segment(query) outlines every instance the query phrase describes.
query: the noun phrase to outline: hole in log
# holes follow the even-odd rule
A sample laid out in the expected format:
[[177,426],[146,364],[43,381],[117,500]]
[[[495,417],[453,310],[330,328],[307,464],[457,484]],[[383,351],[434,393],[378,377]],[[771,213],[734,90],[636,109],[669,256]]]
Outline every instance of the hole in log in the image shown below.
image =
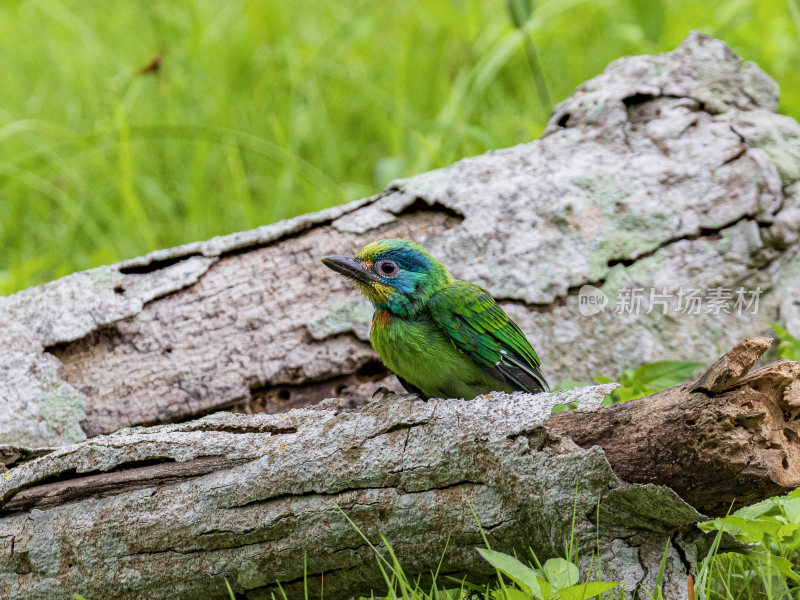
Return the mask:
[[734,427],[741,427],[750,430],[756,429],[764,419],[765,415],[764,413],[757,413],[759,414],[741,415],[737,416],[734,420]]
[[437,202],[430,203],[418,195],[412,203],[398,212],[394,213],[397,216],[428,212],[431,213],[439,213],[446,216],[451,222],[447,224],[447,228],[453,227],[463,221],[464,217],[462,214],[452,208]]
[[800,436],[793,430],[789,428],[784,428],[783,433],[788,442],[795,444],[800,442]]
[[570,113],[565,113],[558,119],[557,124],[560,127],[564,128],[568,127],[568,122],[570,117]]
[[787,456],[785,454],[782,459],[782,466],[784,470],[788,470],[789,469],[789,465]]
[[696,421],[692,419],[688,419],[686,422],[687,425],[690,426],[694,426],[696,423]]
[[371,379],[376,378],[382,378],[386,376],[386,369],[379,360],[367,360],[356,372],[357,375]]
[[378,382],[390,375],[388,371],[379,360],[374,359],[365,361],[353,374],[339,376],[325,380],[308,382],[297,385],[283,383],[280,387],[268,385],[253,385],[250,389],[251,397],[244,403],[240,402],[230,407],[235,412],[242,412],[250,414],[259,412],[278,413],[301,407],[311,406],[326,398],[344,398],[347,402],[345,407],[354,408],[362,404],[373,393]]
[[648,102],[655,99],[655,97],[653,94],[645,93],[640,93],[638,92],[634,94],[623,99],[623,102],[626,107],[629,108]]

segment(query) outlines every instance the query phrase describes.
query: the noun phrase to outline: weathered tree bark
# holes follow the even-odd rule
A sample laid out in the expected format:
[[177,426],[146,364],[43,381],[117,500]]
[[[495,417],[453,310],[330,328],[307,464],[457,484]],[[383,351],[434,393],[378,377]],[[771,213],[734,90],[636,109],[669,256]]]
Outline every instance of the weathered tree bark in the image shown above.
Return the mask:
[[[621,59],[558,106],[541,140],[466,160],[444,169],[397,182],[377,197],[251,231],[162,251],[121,264],[93,269],[0,300],[0,443],[37,447],[64,444],[132,425],[175,421],[233,406],[245,412],[286,410],[336,395],[354,405],[365,402],[377,385],[397,386],[370,349],[366,335],[371,311],[358,294],[318,262],[319,257],[386,236],[412,237],[424,243],[460,277],[485,285],[535,342],[550,381],[616,374],[636,363],[667,358],[704,360],[746,337],[766,332],[769,317],[800,335],[800,259],[800,125],[776,113],[778,88],[756,65],[741,62],[723,43],[693,33],[674,53]],[[583,284],[593,284],[613,300],[628,289],[651,288],[672,294],[692,288],[761,289],[758,311],[735,316],[722,311],[676,315],[644,303],[636,315],[607,310],[591,317],[578,312],[578,292]]]
[[610,410],[556,414],[547,422],[550,428],[568,436],[581,447],[599,446],[603,449],[617,476],[628,482],[666,485],[703,513],[716,516],[724,515],[734,503],[735,508],[786,492],[800,485],[800,387],[800,362],[781,360],[756,370],[748,377],[743,377],[770,346],[770,338],[752,338],[741,344],[715,364],[697,381],[650,396],[646,401],[622,403]]
[[[760,337],[740,344],[698,382],[627,403],[598,407],[612,384],[549,394],[492,394],[472,400],[420,400],[383,391],[360,410],[345,408],[339,399],[280,415],[215,414],[189,423],[130,429],[58,449],[14,466],[0,482],[0,597],[15,599],[59,599],[77,591],[91,598],[225,598],[224,577],[243,598],[268,598],[279,582],[292,598],[301,598],[305,558],[313,597],[318,597],[324,576],[324,597],[333,600],[384,588],[373,551],[347,519],[351,519],[381,552],[380,534],[385,534],[409,575],[434,571],[447,545],[440,573],[451,576],[492,574],[474,549],[483,544],[473,511],[495,549],[525,553],[531,547],[540,558],[563,555],[576,507],[574,536],[586,569],[598,544],[605,577],[625,581],[629,593],[640,586],[652,591],[666,540],[672,538],[663,597],[685,599],[687,568],[696,555],[701,533],[694,525],[703,515],[723,514],[732,503],[750,502],[800,486],[800,363],[779,361],[745,375],[770,342]],[[578,401],[580,409],[551,415],[553,405]]]

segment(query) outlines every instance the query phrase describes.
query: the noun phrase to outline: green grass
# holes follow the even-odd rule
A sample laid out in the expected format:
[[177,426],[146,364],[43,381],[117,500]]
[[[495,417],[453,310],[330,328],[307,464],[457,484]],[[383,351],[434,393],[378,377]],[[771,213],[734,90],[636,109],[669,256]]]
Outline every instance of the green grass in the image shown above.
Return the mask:
[[[789,495],[770,499],[742,509],[731,515],[701,524],[700,528],[708,532],[716,532],[708,551],[693,567],[694,600],[792,600],[800,597],[800,577],[797,572],[800,565],[800,494],[799,490]],[[421,578],[407,575],[387,538],[382,537],[383,553],[361,534],[375,553],[376,563],[384,579],[386,589],[374,591],[387,600],[586,600],[593,598],[620,600],[626,598],[624,584],[601,577],[603,569],[596,552],[592,557],[590,573],[580,573],[577,556],[571,540],[565,544],[566,557],[552,557],[542,562],[531,549],[529,559],[508,555],[492,550],[484,535],[485,548],[475,549],[496,571],[496,577],[488,583],[477,584],[468,577],[459,580],[440,576],[438,567],[423,585]],[[669,541],[665,547],[653,590],[640,590],[639,599],[664,600],[663,586]],[[739,541],[750,545],[737,552],[720,552],[723,533],[731,534]],[[231,599],[236,598],[226,579],[226,587]],[[277,598],[286,600],[286,594],[281,590]],[[358,531],[357,525],[345,516]],[[306,598],[310,594],[306,585]]]
[[[800,0],[649,0],[553,0],[538,2],[527,26],[529,41],[515,28],[503,2],[470,0],[345,1],[159,0],[108,3],[100,0],[6,0],[0,4],[0,232],[0,295],[72,272],[163,247],[256,226],[373,193],[392,179],[449,164],[463,157],[533,139],[541,132],[551,108],[542,105],[531,67],[532,59],[541,63],[549,97],[558,102],[620,55],[671,50],[694,27],[726,40],[740,54],[761,64],[783,87],[782,111],[800,118]],[[159,52],[164,56],[158,73],[139,73]]]
[[[794,539],[794,532],[800,528],[800,515],[794,506],[800,499],[800,491],[787,496],[774,498],[741,510],[727,517],[705,523],[701,528],[717,533],[708,552],[694,568],[695,600],[792,600],[800,597],[797,571],[800,566],[800,540]],[[528,560],[493,551],[485,539],[486,547],[475,549],[496,571],[496,577],[488,583],[477,584],[468,577],[459,580],[439,576],[438,569],[430,574],[429,580],[424,585],[421,579],[406,573],[387,539],[381,539],[386,552],[381,552],[365,539],[375,552],[375,560],[385,582],[385,589],[376,591],[380,596],[371,596],[388,600],[586,600],[593,598],[620,600],[626,597],[624,584],[592,575],[603,571],[594,554],[592,574],[580,573],[573,552],[567,552],[567,557],[552,557],[542,563],[532,551]],[[668,546],[666,546],[653,590],[645,590],[639,597],[654,600],[664,600],[662,585]],[[732,533],[739,541],[751,543],[751,547],[739,552],[718,552],[723,532]],[[234,592],[226,579],[225,586],[231,600],[235,600]],[[275,598],[286,600],[286,594],[281,591]],[[82,596],[74,594],[75,600],[88,600]]]

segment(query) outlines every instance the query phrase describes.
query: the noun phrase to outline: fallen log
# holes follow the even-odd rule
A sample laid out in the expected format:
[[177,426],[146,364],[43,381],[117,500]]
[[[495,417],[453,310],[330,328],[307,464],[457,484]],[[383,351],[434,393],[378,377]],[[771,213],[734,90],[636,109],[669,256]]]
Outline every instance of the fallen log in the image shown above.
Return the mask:
[[763,367],[744,377],[770,345],[770,338],[751,338],[735,348],[716,363],[699,380],[649,396],[645,401],[618,404],[608,411],[556,413],[548,422],[548,427],[567,436],[582,448],[598,446],[603,449],[617,476],[628,482],[668,486],[701,512],[715,516],[724,515],[727,511],[790,491],[800,484],[800,362],[780,360]]
[[[242,598],[269,598],[279,583],[291,598],[302,598],[304,568],[313,597],[337,599],[384,588],[372,549],[350,522],[382,553],[386,550],[380,536],[385,535],[409,575],[428,574],[441,562],[441,576],[490,576],[492,571],[474,549],[483,543],[477,520],[495,549],[526,555],[529,547],[542,559],[564,555],[564,544],[572,533],[585,570],[599,548],[605,578],[625,581],[628,592],[641,587],[652,592],[666,540],[672,539],[664,584],[664,598],[685,598],[687,575],[702,536],[694,524],[703,518],[724,513],[732,502],[749,502],[799,486],[800,364],[781,360],[746,374],[770,343],[758,337],[741,343],[697,381],[628,403],[600,407],[612,384],[539,395],[494,393],[473,400],[421,400],[383,390],[359,410],[335,399],[280,415],[219,413],[186,423],[133,428],[56,449],[36,458],[22,457],[0,481],[0,596],[13,599],[58,598],[79,592],[89,598],[226,598],[225,578]],[[577,402],[578,410],[550,414],[554,405]]]
[[[637,363],[669,358],[703,360],[746,337],[768,331],[768,317],[800,335],[800,307],[793,292],[800,288],[800,271],[794,267],[800,247],[800,125],[777,112],[778,87],[755,64],[743,62],[721,42],[693,32],[674,53],[620,59],[558,106],[541,140],[462,161],[447,168],[396,182],[376,197],[250,231],[160,251],[119,264],[93,269],[0,300],[0,443],[37,447],[66,444],[128,426],[182,420],[222,409],[277,412],[338,396],[352,406],[365,402],[379,384],[402,391],[373,354],[367,338],[371,309],[352,289],[318,262],[320,257],[384,237],[409,237],[423,243],[458,276],[486,286],[535,343],[550,382],[615,374]],[[738,288],[761,293],[753,309],[732,317],[729,309],[676,314],[675,299],[680,291],[722,289],[732,293]],[[614,300],[637,288],[672,295],[669,313],[645,300],[638,311],[613,311]],[[580,289],[588,283],[609,300],[605,311],[586,317],[580,311]]]

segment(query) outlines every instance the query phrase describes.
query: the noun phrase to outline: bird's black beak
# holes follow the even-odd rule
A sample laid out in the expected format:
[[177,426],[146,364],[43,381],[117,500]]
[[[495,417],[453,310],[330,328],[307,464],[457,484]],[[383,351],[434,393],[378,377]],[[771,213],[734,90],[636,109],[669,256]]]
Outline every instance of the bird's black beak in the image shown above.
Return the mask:
[[378,282],[382,283],[380,279],[370,271],[365,269],[362,261],[358,258],[347,256],[332,255],[324,257],[321,260],[327,267],[351,279],[367,284],[372,284]]

